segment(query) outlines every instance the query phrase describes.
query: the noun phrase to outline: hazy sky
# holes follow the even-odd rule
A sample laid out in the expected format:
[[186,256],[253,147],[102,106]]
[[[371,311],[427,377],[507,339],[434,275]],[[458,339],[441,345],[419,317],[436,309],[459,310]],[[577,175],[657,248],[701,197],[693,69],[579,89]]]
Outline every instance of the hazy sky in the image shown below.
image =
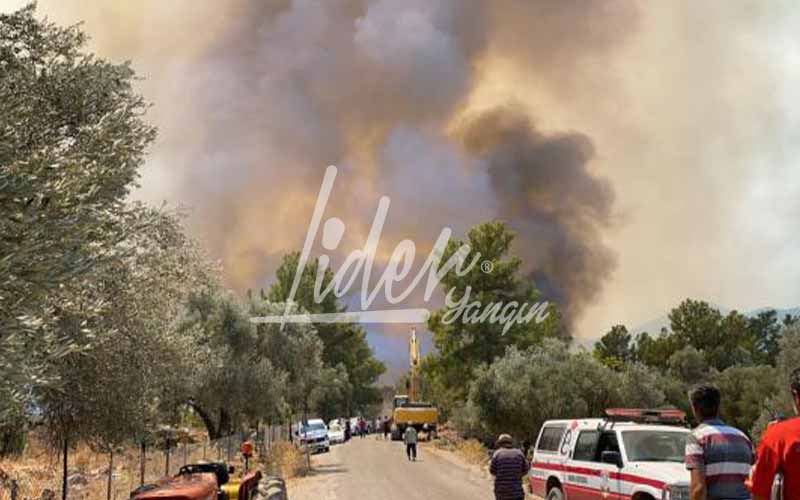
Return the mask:
[[[660,315],[686,297],[702,298],[730,308],[782,307],[800,304],[800,38],[800,8],[795,1],[558,2],[386,1],[355,0],[252,2],[39,0],[39,12],[62,24],[83,20],[94,50],[112,60],[130,60],[144,79],[141,90],[154,105],[150,118],[161,132],[141,181],[140,198],[184,204],[192,208],[191,228],[224,263],[230,285],[241,288],[266,284],[281,254],[299,248],[325,165],[336,163],[343,168],[335,211],[349,223],[348,243],[359,246],[381,194],[393,197],[386,244],[409,235],[422,247],[430,245],[442,224],[461,231],[490,217],[508,218],[523,235],[525,255],[534,256],[570,300],[578,337],[598,337],[616,322],[634,326]],[[23,6],[24,0],[0,0],[0,12]],[[503,110],[496,121],[483,119],[498,107]]]

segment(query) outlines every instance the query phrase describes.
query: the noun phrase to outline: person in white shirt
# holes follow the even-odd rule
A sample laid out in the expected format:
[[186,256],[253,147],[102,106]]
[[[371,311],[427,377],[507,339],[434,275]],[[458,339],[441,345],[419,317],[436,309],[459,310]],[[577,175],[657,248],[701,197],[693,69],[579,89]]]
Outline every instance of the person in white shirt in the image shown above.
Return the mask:
[[408,426],[403,435],[403,439],[406,446],[406,451],[408,460],[412,461],[416,461],[417,451],[417,430],[412,426]]

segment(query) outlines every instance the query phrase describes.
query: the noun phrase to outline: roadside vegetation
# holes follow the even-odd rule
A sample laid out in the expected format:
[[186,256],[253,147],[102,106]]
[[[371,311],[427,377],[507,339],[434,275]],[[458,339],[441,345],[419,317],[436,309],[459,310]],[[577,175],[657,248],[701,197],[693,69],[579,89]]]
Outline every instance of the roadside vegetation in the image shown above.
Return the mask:
[[[446,308],[434,314],[428,324],[437,350],[423,360],[426,399],[437,402],[446,417],[464,437],[474,437],[489,445],[501,432],[510,432],[522,442],[534,442],[541,424],[548,419],[602,416],[605,407],[678,408],[690,413],[686,394],[691,385],[702,382],[716,383],[724,394],[723,418],[756,438],[775,415],[792,415],[791,404],[785,390],[790,372],[800,359],[800,323],[793,317],[780,318],[770,309],[750,318],[734,310],[726,315],[702,300],[686,300],[669,312],[669,326],[660,332],[631,334],[624,325],[614,326],[589,350],[573,343],[554,306],[545,322],[516,325],[504,336],[499,325],[465,324],[458,320],[446,325],[440,320],[448,313]],[[521,273],[523,262],[512,254],[514,234],[501,223],[488,223],[474,227],[467,236],[471,248],[493,263],[491,275],[477,270],[462,276],[451,270],[441,282],[446,289],[464,290],[468,285],[482,301],[539,300],[540,294]],[[459,243],[453,242],[449,252]]]
[[303,452],[291,443],[287,442],[279,442],[272,447],[268,456],[264,467],[267,474],[274,475],[285,479],[289,479],[302,476],[308,472],[307,465],[307,457]]
[[[114,64],[86,51],[86,36],[78,25],[65,28],[36,18],[34,5],[0,17],[0,214],[0,386],[0,456],[20,456],[34,430],[57,452],[87,447],[100,453],[154,442],[163,426],[200,425],[211,440],[266,424],[286,424],[304,415],[342,416],[367,410],[381,404],[381,394],[374,384],[385,368],[373,357],[362,328],[350,325],[256,325],[249,321],[251,316],[282,313],[297,255],[288,254],[270,289],[238,295],[225,287],[219,267],[186,232],[181,211],[132,201],[130,197],[157,131],[145,121],[149,105],[135,90],[136,75],[128,64]],[[343,309],[333,298],[318,306],[304,299],[312,295],[313,278],[300,286],[298,311],[327,312]]]

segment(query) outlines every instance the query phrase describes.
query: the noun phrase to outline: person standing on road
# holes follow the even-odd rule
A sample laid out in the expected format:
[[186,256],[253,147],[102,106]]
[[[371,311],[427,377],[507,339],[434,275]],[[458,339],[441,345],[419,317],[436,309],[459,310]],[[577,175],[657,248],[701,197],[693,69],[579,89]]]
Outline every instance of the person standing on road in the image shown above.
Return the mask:
[[406,446],[406,451],[408,460],[412,461],[416,461],[417,451],[417,442],[418,438],[416,429],[412,426],[408,426],[405,431],[403,435],[403,439]]
[[391,425],[388,417],[384,417],[383,424],[383,439],[386,440],[388,435],[390,431],[390,427]]
[[724,423],[719,417],[721,397],[719,389],[712,385],[701,384],[689,391],[690,402],[697,421],[701,422],[693,431],[687,440],[685,459],[686,468],[691,472],[690,487],[690,500],[750,500],[750,494],[745,483],[749,475],[754,456],[752,443],[748,437],[741,431]]
[[494,494],[496,500],[524,500],[525,494],[522,485],[522,477],[530,470],[530,465],[525,456],[520,449],[513,448],[513,438],[508,434],[501,434],[496,443],[497,449],[492,456],[490,466],[490,472],[494,477]]
[[367,424],[365,420],[363,418],[359,417],[358,423],[359,433],[360,438],[364,438],[367,432]]
[[[783,475],[782,496],[781,500],[800,500],[800,416],[769,426],[764,434],[758,450],[756,464],[752,474],[752,492],[754,500],[770,500],[774,482],[779,472]],[[796,368],[790,376],[790,389],[796,413],[800,414],[800,368]]]

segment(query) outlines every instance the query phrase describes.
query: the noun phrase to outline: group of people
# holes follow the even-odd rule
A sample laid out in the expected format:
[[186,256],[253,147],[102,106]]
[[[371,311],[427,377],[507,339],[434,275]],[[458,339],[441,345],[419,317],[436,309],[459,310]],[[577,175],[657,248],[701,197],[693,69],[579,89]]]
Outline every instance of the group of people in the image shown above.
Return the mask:
[[368,421],[359,416],[352,425],[350,419],[345,419],[344,426],[345,441],[349,441],[354,435],[363,438],[368,434],[372,432],[372,428]]
[[357,437],[363,438],[370,434],[374,434],[383,435],[383,439],[388,439],[391,429],[391,419],[384,417],[379,417],[374,420],[367,420],[362,417],[354,418],[352,423],[350,419],[339,419],[340,422],[343,421],[344,432],[345,436],[345,441],[349,441],[353,437]]
[[[769,500],[776,498],[783,500],[800,500],[800,416],[773,423],[766,430],[756,451],[745,432],[726,424],[720,419],[721,391],[710,383],[693,387],[689,394],[690,403],[698,425],[691,434],[686,445],[685,464],[690,473],[690,500]],[[498,448],[493,455],[489,470],[495,478],[494,492],[497,500],[521,500],[525,498],[521,478],[528,472],[530,465],[522,450],[513,448],[512,436],[503,433],[497,440]],[[796,413],[800,415],[800,367],[791,374],[789,387]]]
[[[770,500],[774,494],[782,500],[800,500],[800,417],[774,422],[767,427],[756,452],[746,433],[724,423],[720,418],[721,393],[714,385],[699,385],[690,392],[690,400],[696,419],[701,423],[694,429],[686,448],[686,467],[691,472],[690,489],[690,500]],[[789,387],[796,413],[800,414],[800,367],[791,374]]]

